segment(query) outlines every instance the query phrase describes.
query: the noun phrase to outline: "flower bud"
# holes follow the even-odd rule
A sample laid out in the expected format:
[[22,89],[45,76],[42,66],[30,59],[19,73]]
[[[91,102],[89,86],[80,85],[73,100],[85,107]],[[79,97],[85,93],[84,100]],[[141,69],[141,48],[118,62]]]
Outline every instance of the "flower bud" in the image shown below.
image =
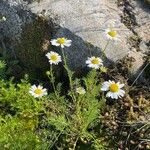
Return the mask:
[[46,71],[46,75],[49,76],[50,75],[50,71]]

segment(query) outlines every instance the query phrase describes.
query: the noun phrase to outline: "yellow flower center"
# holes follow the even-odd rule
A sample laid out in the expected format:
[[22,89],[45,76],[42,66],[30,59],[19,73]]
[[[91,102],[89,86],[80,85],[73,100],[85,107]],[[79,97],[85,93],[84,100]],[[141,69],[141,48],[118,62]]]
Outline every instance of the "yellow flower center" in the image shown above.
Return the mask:
[[50,59],[53,61],[56,61],[57,60],[57,56],[56,55],[52,55]]
[[113,92],[118,92],[119,90],[119,86],[118,85],[114,83],[115,84],[111,84],[109,88],[110,91]]
[[91,62],[93,63],[91,64],[99,64],[99,59],[98,58],[94,58]]
[[107,33],[112,37],[116,37],[117,33],[117,31],[112,30]]
[[65,42],[65,38],[58,38],[57,41],[58,44],[64,44]]
[[42,90],[40,89],[36,89],[34,92],[34,93],[39,95],[42,94]]

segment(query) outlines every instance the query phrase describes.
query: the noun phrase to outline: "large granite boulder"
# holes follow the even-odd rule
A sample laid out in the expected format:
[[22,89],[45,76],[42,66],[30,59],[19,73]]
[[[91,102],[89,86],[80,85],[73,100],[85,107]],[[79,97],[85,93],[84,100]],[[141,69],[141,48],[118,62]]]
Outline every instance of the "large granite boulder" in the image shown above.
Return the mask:
[[10,75],[14,75],[16,78],[20,78],[26,73],[30,74],[31,77],[36,78],[40,77],[41,74],[42,76],[42,72],[45,74],[46,67],[48,67],[48,63],[45,59],[44,53],[42,48],[44,41],[46,44],[46,39],[48,40],[49,38],[51,29],[47,27],[47,22],[41,20],[35,15],[27,8],[27,4],[23,1],[19,0],[4,0],[0,1],[0,15],[6,18],[6,20],[4,21],[0,21],[0,54],[6,61],[8,65],[7,73]]
[[140,71],[139,67],[140,68],[142,69],[144,67],[145,59],[142,58],[146,58],[149,55],[150,51],[150,34],[149,36],[150,30],[150,7],[144,1],[138,0],[126,0],[121,3],[120,7],[122,11],[121,16],[122,20],[127,27],[132,31],[132,34],[129,40],[130,40],[130,45],[132,50],[130,51],[129,56],[135,58],[135,60],[132,71],[133,71],[133,73],[137,72],[138,69]]
[[26,25],[28,23],[32,21],[32,17],[33,17],[27,8],[24,2],[20,0],[13,0],[15,1],[9,0],[1,0],[0,3],[0,16],[2,16],[6,18],[6,21],[0,21],[0,38],[4,40],[5,38],[10,40],[13,41],[19,40],[21,36],[22,31],[22,27]]
[[[14,51],[15,55],[19,60],[20,64],[25,68],[31,72],[33,72],[39,76],[43,71],[43,74],[48,66],[48,62],[44,54],[50,50],[54,50],[60,53],[60,49],[50,45],[50,39],[64,36],[69,39],[73,41],[71,47],[65,49],[66,54],[68,59],[68,64],[72,70],[79,70],[85,67],[85,61],[88,57],[92,55],[101,56],[101,52],[107,44],[104,34],[105,29],[113,22],[114,22],[116,30],[120,33],[120,42],[116,43],[110,42],[106,50],[107,62],[111,61],[115,62],[128,54],[135,54],[135,50],[130,42],[130,38],[133,34],[132,30],[122,22],[121,16],[123,12],[123,9],[119,9],[118,6],[117,0],[49,0],[32,1],[24,0],[25,1],[18,0],[2,0],[0,3],[0,13],[8,19],[4,22],[0,22],[1,34],[1,38],[5,44],[8,48]],[[143,65],[143,61],[136,67],[134,67],[134,73]],[[141,60],[143,56],[136,55],[134,59]],[[8,38],[11,42],[8,45]],[[146,51],[144,49],[142,53],[142,54]],[[136,56],[140,56],[137,59]]]
[[[52,19],[58,24],[62,27],[61,28],[57,30],[57,31],[53,38],[59,37],[62,36],[66,36],[67,38],[71,38],[67,32],[64,32],[64,28],[70,30],[74,35],[79,37],[86,42],[90,43],[94,46],[99,48],[100,51],[104,48],[107,43],[107,41],[104,36],[104,31],[107,27],[112,21],[116,20],[115,25],[118,31],[121,36],[120,41],[121,39],[121,43],[116,44],[110,43],[106,51],[106,54],[108,58],[114,61],[115,61],[125,56],[130,50],[130,49],[127,43],[127,40],[131,32],[125,27],[123,23],[121,23],[119,13],[120,15],[120,11],[117,7],[116,1],[112,0],[76,0],[58,0],[60,1],[54,0],[43,0],[39,3],[35,2],[29,5],[30,8],[32,12],[36,14],[42,12],[44,9],[45,13],[45,16]],[[72,39],[73,41],[73,47],[68,50],[67,52],[69,56],[70,56],[72,61],[77,62],[74,65],[80,66],[82,62],[83,63],[84,63],[87,56],[86,53],[89,53],[89,48],[84,46],[76,39]],[[78,51],[74,50],[74,46],[75,44]],[[94,49],[90,49],[91,52],[94,53]],[[75,54],[76,56],[78,59],[75,58]],[[80,64],[77,63],[80,62]]]

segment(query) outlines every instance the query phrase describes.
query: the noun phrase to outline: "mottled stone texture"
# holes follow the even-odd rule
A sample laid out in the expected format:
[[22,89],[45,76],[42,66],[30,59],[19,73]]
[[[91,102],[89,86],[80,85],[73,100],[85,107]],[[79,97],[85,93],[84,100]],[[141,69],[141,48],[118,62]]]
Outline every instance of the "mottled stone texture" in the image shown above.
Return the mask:
[[135,28],[135,30],[140,37],[141,37],[144,42],[148,43],[150,40],[150,6],[147,5],[142,2],[143,1],[138,0],[136,1],[132,1],[131,5],[132,3],[132,6],[136,9],[132,10],[134,11],[136,20],[138,25]]
[[6,17],[6,21],[0,22],[0,34],[2,39],[7,38],[13,41],[18,40],[20,39],[22,31],[22,27],[26,24],[32,21],[32,16],[26,8],[26,7],[23,1],[19,0],[1,0],[0,3],[0,15]]
[[[47,22],[41,19],[37,18],[37,16],[32,13],[27,7],[26,3],[22,1],[18,0],[2,0],[4,1],[0,1],[0,13],[1,15],[6,17],[6,21],[1,21],[0,24],[0,55],[3,56],[7,63],[9,67],[8,72],[9,75],[13,75],[17,78],[21,78],[23,77],[25,73],[29,74],[31,78],[40,78],[40,76],[44,76],[45,74],[46,68],[48,68],[48,63],[46,58],[45,57],[45,51],[48,49],[49,43],[46,43],[49,39],[51,35],[50,33],[52,29],[48,26]],[[41,48],[45,45],[47,45],[47,47],[43,48]]]
[[[54,21],[61,26],[61,27],[54,36],[53,38],[55,38],[61,36],[65,36],[68,38],[72,38],[67,30],[71,32],[74,37],[79,37],[78,40],[73,38],[73,47],[68,50],[68,56],[73,56],[69,59],[77,63],[73,64],[80,66],[82,62],[83,64],[84,63],[88,53],[91,51],[91,53],[96,53],[94,52],[94,48],[88,48],[86,44],[81,44],[79,39],[82,38],[83,41],[91,43],[92,47],[97,47],[100,51],[104,48],[107,43],[107,41],[104,37],[104,33],[103,35],[105,29],[109,24],[112,20],[116,20],[116,25],[115,23],[116,28],[121,36],[121,43],[116,44],[110,43],[107,49],[106,50],[106,54],[108,58],[114,61],[115,61],[125,56],[128,52],[130,50],[128,45],[127,44],[127,39],[130,34],[130,31],[120,22],[120,18],[119,14],[120,12],[118,8],[115,0],[59,0],[43,0],[39,3],[32,3],[32,4],[28,6],[30,7],[32,12],[36,13],[36,14],[40,12],[44,9],[45,11],[45,15],[48,17],[53,18]],[[78,50],[73,49],[75,45]],[[64,29],[67,29],[65,33]]]
[[[128,54],[128,52],[135,54],[134,51],[129,43],[130,36],[134,33],[124,25],[121,21],[121,15],[124,9],[119,9],[117,5],[117,0],[42,0],[38,1],[22,0],[0,0],[0,14],[5,16],[8,19],[4,22],[0,22],[0,34],[2,39],[8,38],[12,40],[12,43],[17,43],[17,48],[15,45],[15,51],[22,64],[27,68],[30,68],[31,71],[37,72],[37,70],[42,70],[39,72],[43,72],[42,67],[45,63],[49,64],[48,63],[44,55],[50,50],[55,50],[60,53],[60,49],[53,47],[49,44],[50,39],[59,37],[64,36],[73,41],[72,47],[65,49],[69,64],[70,68],[74,70],[77,70],[85,67],[85,61],[88,57],[92,55],[101,56],[101,52],[104,48],[108,41],[104,37],[104,31],[110,23],[115,20],[115,29],[119,32],[121,41],[116,44],[115,45],[112,41],[109,45],[106,50],[106,55],[109,60],[115,61],[122,58]],[[140,43],[140,46],[143,51],[141,53],[142,55],[137,54],[135,57],[136,61],[142,60],[143,55],[143,54],[147,48],[146,44],[149,39],[149,10],[143,8],[139,2],[134,0],[130,2],[132,4],[131,11],[135,12],[135,16],[138,26],[134,26],[134,30],[141,38],[143,43]],[[134,72],[135,72],[140,68],[143,63],[143,61],[138,64],[137,62]],[[36,18],[40,15],[40,20]],[[47,21],[43,21],[45,17]]]
[[[134,45],[134,47],[131,47],[132,49],[133,50],[129,52],[131,53],[128,55],[135,58],[135,60],[132,71],[133,71],[133,73],[137,72],[138,69],[140,72],[139,68],[143,69],[143,65],[145,61],[143,58],[147,56],[150,52],[150,15],[150,6],[145,3],[144,1],[138,0],[126,0],[124,3],[123,12],[126,14],[121,15],[125,17],[128,16],[132,23],[131,24],[132,38],[135,37],[136,37],[133,43],[131,40],[131,45]],[[134,20],[134,24],[133,22]],[[128,24],[127,25],[128,27]]]

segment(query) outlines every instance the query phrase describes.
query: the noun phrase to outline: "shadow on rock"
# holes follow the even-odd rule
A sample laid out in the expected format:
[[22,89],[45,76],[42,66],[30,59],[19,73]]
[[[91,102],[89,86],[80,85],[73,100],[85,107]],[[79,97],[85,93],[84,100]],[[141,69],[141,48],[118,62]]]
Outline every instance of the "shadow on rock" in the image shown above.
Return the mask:
[[143,0],[145,1],[141,0],[137,0],[137,1],[139,5],[143,10],[143,11],[150,12],[150,0]]
[[[49,68],[49,64],[47,59],[44,55],[49,51],[55,51],[61,54],[60,48],[52,47],[50,43],[50,39],[61,37],[65,37],[72,40],[72,44],[70,48],[65,48],[65,52],[68,60],[68,64],[71,70],[75,71],[76,76],[84,75],[87,70],[88,70],[85,63],[87,57],[94,56],[101,56],[102,54],[100,48],[96,47],[93,45],[85,41],[81,38],[77,36],[69,30],[58,25],[54,23],[51,19],[47,20],[42,16],[36,16],[28,10],[27,16],[24,15],[24,10],[22,9],[19,14],[15,11],[16,15],[21,21],[32,16],[32,21],[21,24],[21,30],[18,31],[22,33],[19,35],[19,40],[15,40],[15,45],[14,40],[18,34],[10,35],[8,33],[8,36],[4,34],[1,41],[5,44],[7,51],[7,55],[6,59],[9,65],[10,61],[17,60],[17,64],[13,65],[11,69],[10,74],[15,76],[17,78],[21,78],[26,72],[33,80],[36,79],[45,80],[46,76],[45,73]],[[13,22],[11,12],[10,13],[10,17],[7,13],[8,18],[5,25],[3,29],[2,25],[3,34],[7,30],[7,32],[12,30],[11,26],[8,25]],[[63,71],[61,63],[60,65],[55,67],[56,72],[56,76],[61,77],[65,75]],[[103,61],[106,66],[111,62],[107,59]],[[17,6],[10,6],[12,10],[18,10]],[[1,13],[5,14],[1,8]],[[15,25],[15,23],[13,28],[17,28]],[[5,39],[9,39],[10,43]],[[7,24],[7,21],[9,21],[10,23]],[[6,28],[6,23],[8,27]]]

